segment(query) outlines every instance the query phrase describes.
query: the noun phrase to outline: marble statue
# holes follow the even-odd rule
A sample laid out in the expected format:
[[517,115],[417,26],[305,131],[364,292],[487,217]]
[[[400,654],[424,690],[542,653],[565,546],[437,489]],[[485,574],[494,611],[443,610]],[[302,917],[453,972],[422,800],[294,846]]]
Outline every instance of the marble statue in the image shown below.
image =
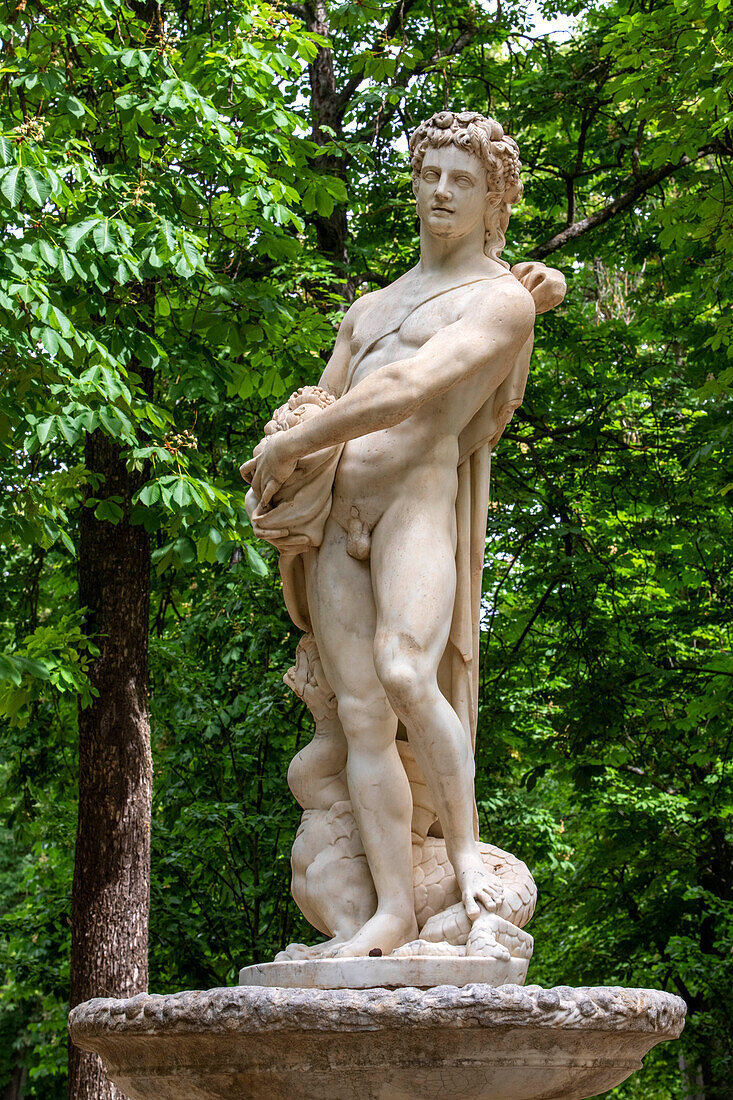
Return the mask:
[[305,386],[276,411],[243,474],[252,484],[246,503],[255,533],[277,547],[287,609],[303,635],[285,681],[308,705],[315,722],[314,739],[293,759],[287,779],[304,812],[292,853],[293,894],[305,917],[329,939],[313,947],[293,943],[277,960],[243,967],[238,987],[87,1001],[70,1013],[70,1038],[83,1049],[98,1052],[112,1081],[134,1100],[254,1100],[446,1100],[447,1096],[492,1100],[578,1100],[606,1093],[641,1068],[645,1052],[682,1032],[685,1003],[661,990],[523,985],[534,942],[524,929],[534,910],[536,889],[525,863],[478,838],[474,783],[480,601],[491,453],[524,394],[535,315],[557,304],[565,294],[562,276],[538,263],[509,266],[500,258],[511,207],[521,196],[518,149],[496,121],[475,114],[443,111],[418,127],[411,140],[414,187],[421,227],[419,263],[390,286],[357,299],[344,317],[331,359],[317,386]]
[[419,126],[410,139],[413,186],[420,223],[419,263],[389,286],[357,298],[343,319],[330,360],[316,386],[304,386],[275,412],[242,475],[251,485],[246,502],[255,534],[277,547],[287,611],[303,635],[286,681],[311,709],[316,734],[290,765],[288,783],[304,812],[292,855],[294,898],[308,920],[329,939],[313,948],[293,943],[281,957],[286,960],[429,955],[529,959],[533,940],[523,929],[533,913],[537,893],[529,870],[519,859],[479,840],[474,791],[474,759],[478,695],[478,638],[491,454],[525,391],[536,315],[560,303],[566,288],[561,274],[538,263],[507,264],[501,257],[512,206],[522,195],[518,147],[495,120],[470,112],[441,111]]

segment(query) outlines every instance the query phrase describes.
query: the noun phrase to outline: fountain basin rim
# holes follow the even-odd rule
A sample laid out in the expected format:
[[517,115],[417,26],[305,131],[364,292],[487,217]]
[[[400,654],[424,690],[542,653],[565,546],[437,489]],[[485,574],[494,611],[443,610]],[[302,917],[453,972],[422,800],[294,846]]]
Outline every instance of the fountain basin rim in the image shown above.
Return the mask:
[[680,997],[654,989],[611,987],[552,987],[505,985],[496,987],[478,983],[459,987],[447,984],[426,990],[412,987],[328,990],[255,986],[238,986],[163,995],[142,993],[128,999],[94,998],[75,1007],[69,1015],[69,1032],[74,1043],[85,1048],[85,1041],[103,1037],[142,1035],[224,1034],[246,1029],[247,1033],[282,1031],[346,1032],[377,1031],[399,1028],[533,1028],[590,1031],[619,1031],[655,1034],[671,1039],[678,1037],[684,1025],[686,1005]]

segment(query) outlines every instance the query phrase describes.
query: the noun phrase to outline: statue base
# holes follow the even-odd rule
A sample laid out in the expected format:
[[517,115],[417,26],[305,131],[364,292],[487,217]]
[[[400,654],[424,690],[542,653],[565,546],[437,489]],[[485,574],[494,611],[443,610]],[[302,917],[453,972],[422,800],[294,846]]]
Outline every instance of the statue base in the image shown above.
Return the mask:
[[642,1067],[642,1058],[657,1042],[677,1038],[684,1024],[685,1003],[673,995],[646,989],[493,986],[476,984],[460,988],[339,990],[239,987],[161,996],[142,994],[128,1000],[94,999],[76,1007],[70,1014],[70,1037],[80,1048],[100,1054],[109,1078],[132,1100],[584,1100],[610,1090]]
[[239,985],[307,989],[368,989],[373,988],[396,989],[406,987],[425,989],[446,985],[460,987],[477,983],[495,986],[509,984],[524,985],[530,960],[512,957],[507,961],[477,956],[387,956],[313,960],[298,960],[257,964],[243,968],[239,975]]

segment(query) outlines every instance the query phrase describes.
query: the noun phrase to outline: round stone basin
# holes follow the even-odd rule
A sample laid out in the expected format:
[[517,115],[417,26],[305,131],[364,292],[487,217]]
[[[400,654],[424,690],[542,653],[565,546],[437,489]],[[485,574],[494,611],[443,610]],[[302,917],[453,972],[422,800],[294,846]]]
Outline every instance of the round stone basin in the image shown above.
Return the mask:
[[608,1091],[642,1068],[642,1057],[659,1042],[676,1038],[684,1027],[685,1005],[679,998],[656,990],[607,987],[578,988],[472,984],[463,987],[333,990],[246,986],[164,996],[142,994],[128,1000],[94,999],[76,1007],[70,1014],[70,1036],[79,1047],[99,1054],[112,1081],[132,1100],[423,1100],[581,1100]]

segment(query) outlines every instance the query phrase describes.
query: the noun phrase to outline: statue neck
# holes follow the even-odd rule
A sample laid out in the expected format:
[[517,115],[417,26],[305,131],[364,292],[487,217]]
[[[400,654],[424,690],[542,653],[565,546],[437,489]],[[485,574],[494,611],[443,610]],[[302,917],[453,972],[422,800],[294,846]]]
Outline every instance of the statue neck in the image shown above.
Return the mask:
[[420,239],[420,260],[418,268],[422,276],[430,278],[462,278],[473,273],[493,275],[499,273],[499,265],[484,254],[485,232],[483,225],[479,224],[469,233],[462,237],[454,238],[437,237],[421,224]]

